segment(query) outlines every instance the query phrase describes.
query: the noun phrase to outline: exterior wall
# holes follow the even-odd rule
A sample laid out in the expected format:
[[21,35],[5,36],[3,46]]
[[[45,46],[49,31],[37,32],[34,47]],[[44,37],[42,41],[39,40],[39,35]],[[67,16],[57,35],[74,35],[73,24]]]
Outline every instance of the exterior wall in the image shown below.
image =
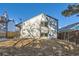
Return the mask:
[[[53,38],[57,38],[57,27],[58,29],[57,24],[58,26],[57,22],[58,24],[57,20],[54,19],[44,14],[41,14],[37,16],[32,18],[31,19],[26,21],[21,24],[21,30],[20,34],[21,34],[20,38],[39,38],[46,39],[44,38],[48,39],[49,37],[49,39]],[[44,37],[44,35],[45,35],[45,36]]]

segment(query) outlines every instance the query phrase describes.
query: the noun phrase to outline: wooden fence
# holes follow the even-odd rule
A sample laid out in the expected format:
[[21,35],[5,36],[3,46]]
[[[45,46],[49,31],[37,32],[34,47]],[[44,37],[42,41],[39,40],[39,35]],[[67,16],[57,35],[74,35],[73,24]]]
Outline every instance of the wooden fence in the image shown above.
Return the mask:
[[7,32],[7,37],[6,37],[6,33],[1,33],[0,31],[0,38],[11,38],[19,37],[20,33],[18,32]]
[[79,44],[79,30],[75,30],[73,31],[69,31],[59,32],[58,35],[58,39],[65,40],[72,42],[76,42],[74,43]]

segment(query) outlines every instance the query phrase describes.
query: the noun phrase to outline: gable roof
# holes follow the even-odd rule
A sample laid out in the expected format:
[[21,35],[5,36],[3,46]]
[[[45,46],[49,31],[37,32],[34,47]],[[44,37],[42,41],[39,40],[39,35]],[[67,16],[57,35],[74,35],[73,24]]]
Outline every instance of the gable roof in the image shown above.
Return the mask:
[[17,28],[19,25],[20,27],[23,22],[31,20],[31,19],[41,15],[49,17],[57,21],[59,21],[57,19],[48,15],[44,13],[41,13],[27,20],[24,20],[24,21],[17,24],[16,23]]

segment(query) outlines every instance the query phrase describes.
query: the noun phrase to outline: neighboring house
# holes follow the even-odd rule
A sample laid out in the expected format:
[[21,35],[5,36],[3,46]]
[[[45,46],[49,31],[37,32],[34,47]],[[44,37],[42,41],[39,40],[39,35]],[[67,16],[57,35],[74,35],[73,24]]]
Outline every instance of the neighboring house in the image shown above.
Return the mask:
[[21,29],[19,29],[20,31],[20,38],[34,38],[38,39],[36,38],[41,39],[54,39],[52,38],[56,39],[57,37],[58,24],[58,20],[43,13],[40,14],[32,18],[21,23],[17,25],[16,26]]
[[79,22],[76,23],[72,24],[71,24],[61,28],[60,30],[59,28],[58,34],[58,38],[63,40],[67,40],[73,42],[75,42],[79,44]]
[[63,31],[74,30],[79,30],[79,22],[78,22],[71,24],[61,28],[60,30],[59,28],[59,31]]

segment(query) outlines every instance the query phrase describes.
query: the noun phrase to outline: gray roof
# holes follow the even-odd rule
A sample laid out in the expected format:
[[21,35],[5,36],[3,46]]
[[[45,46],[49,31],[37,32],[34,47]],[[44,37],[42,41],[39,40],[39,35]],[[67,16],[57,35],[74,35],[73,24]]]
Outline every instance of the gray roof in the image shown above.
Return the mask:
[[59,29],[59,32],[66,31],[77,30],[79,30],[79,22],[77,22],[66,26]]

